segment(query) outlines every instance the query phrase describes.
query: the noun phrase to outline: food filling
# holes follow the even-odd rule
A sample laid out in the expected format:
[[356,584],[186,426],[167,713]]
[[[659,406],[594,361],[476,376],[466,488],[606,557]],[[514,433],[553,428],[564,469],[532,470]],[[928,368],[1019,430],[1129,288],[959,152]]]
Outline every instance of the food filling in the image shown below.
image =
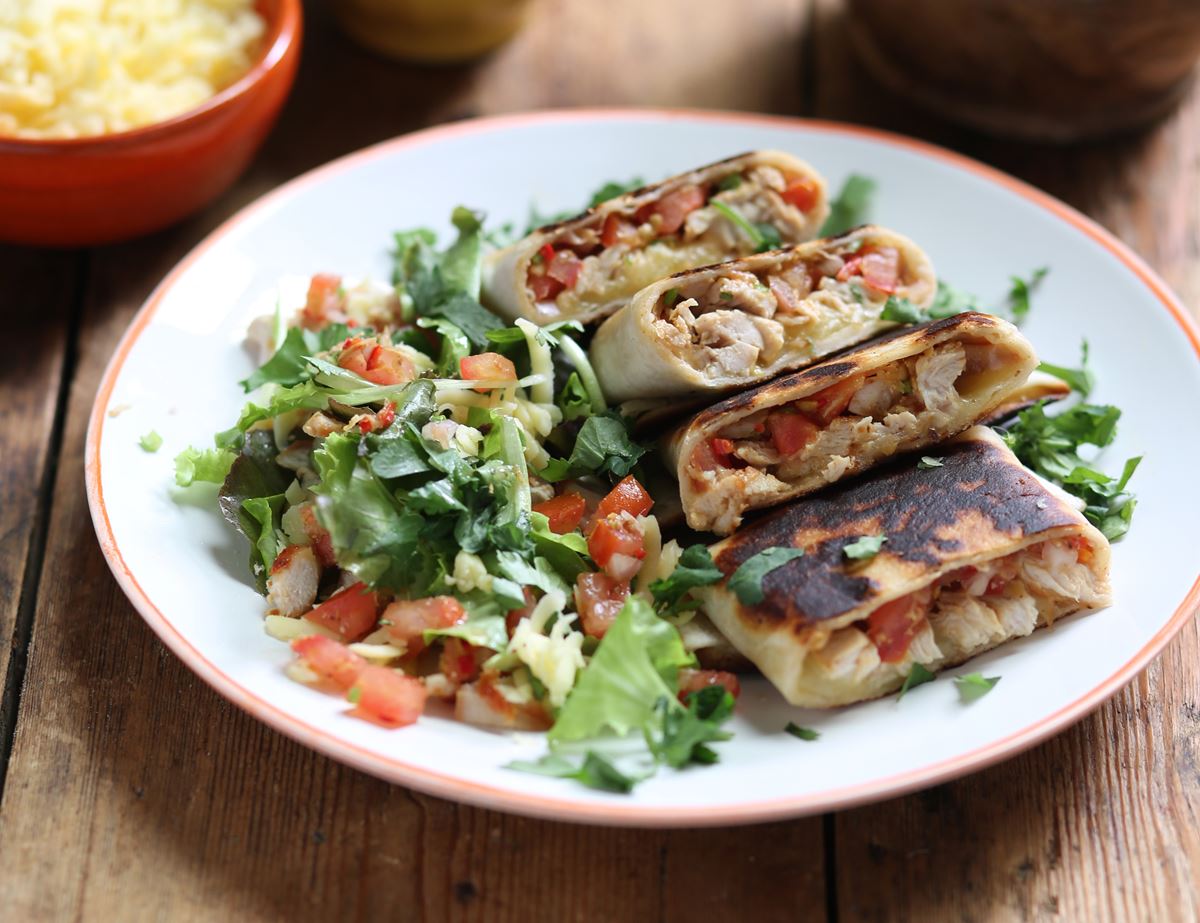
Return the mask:
[[880,316],[888,298],[916,280],[897,248],[858,239],[833,246],[824,252],[755,273],[741,270],[729,271],[714,281],[694,282],[666,292],[657,305],[653,332],[676,348],[676,354],[709,377],[747,376],[772,365],[786,348],[804,347],[827,338],[831,328],[866,324]]
[[[811,482],[814,478],[828,484],[878,459],[913,447],[931,435],[944,435],[959,405],[986,387],[993,371],[1006,367],[1008,357],[996,346],[955,341],[931,347],[924,352],[848,378],[815,394],[781,406],[763,409],[735,421],[696,447],[691,457],[689,474],[699,499],[695,511],[718,531],[731,531],[740,522],[740,512],[758,504],[758,498],[774,496],[795,484]],[[726,478],[739,481],[737,491],[713,489]]]
[[1043,541],[998,559],[956,569],[920,591],[883,604],[862,621],[831,631],[821,629],[812,640],[811,652],[835,678],[858,681],[884,665],[892,665],[905,675],[913,662],[932,667],[960,661],[1011,638],[1029,635],[1039,623],[1048,624],[1069,610],[1102,603],[1102,594],[1090,565],[1096,550],[1084,539],[1076,536]]
[[821,197],[818,185],[807,177],[789,177],[773,166],[760,165],[727,176],[712,185],[685,184],[670,191],[656,200],[621,214],[615,212],[546,243],[531,261],[527,279],[528,290],[546,316],[578,313],[582,306],[608,305],[623,300],[650,283],[678,271],[727,259],[730,253],[747,253],[780,246],[782,241],[799,241],[805,237],[810,213]]

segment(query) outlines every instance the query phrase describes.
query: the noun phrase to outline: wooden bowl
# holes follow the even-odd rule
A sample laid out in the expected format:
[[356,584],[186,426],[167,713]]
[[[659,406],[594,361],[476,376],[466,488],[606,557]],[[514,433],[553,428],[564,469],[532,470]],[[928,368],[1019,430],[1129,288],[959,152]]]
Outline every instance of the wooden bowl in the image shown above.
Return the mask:
[[994,134],[1053,141],[1070,141],[1124,130],[1159,118],[1175,104],[1186,87],[1200,53],[1200,3],[1191,0],[907,0],[850,0],[846,19],[851,38],[864,63],[882,83],[949,118]]
[[257,6],[267,23],[261,54],[246,74],[197,108],[170,119],[129,131],[85,138],[36,140],[0,137],[0,241],[37,245],[64,246],[92,245],[126,239],[160,229],[198,210],[227,189],[244,170],[266,136],[290,90],[298,62],[302,30],[301,0],[259,0]]

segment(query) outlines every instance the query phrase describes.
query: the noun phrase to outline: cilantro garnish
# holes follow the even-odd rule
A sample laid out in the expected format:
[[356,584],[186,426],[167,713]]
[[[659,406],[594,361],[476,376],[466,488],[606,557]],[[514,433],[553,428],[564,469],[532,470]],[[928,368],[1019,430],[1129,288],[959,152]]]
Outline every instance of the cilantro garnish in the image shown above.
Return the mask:
[[1095,375],[1088,366],[1089,354],[1088,342],[1083,339],[1081,347],[1081,361],[1079,369],[1073,369],[1044,362],[1040,363],[1039,370],[1061,379],[1084,398],[1088,397],[1095,385]]
[[742,563],[729,579],[728,588],[735,593],[742,605],[756,605],[762,602],[765,596],[762,584],[766,576],[773,571],[804,555],[803,549],[788,547],[774,547],[755,554]]
[[1026,319],[1031,307],[1031,297],[1049,271],[1049,267],[1041,267],[1033,271],[1027,280],[1017,276],[1010,277],[1011,283],[1011,289],[1006,300],[1006,306],[1014,322],[1019,325]]
[[958,690],[961,700],[965,703],[970,703],[985,695],[1000,681],[1001,677],[984,677],[980,672],[975,672],[954,678],[954,682]]
[[783,730],[791,735],[805,741],[814,741],[820,738],[820,733],[813,729],[799,726],[794,723],[789,721]]
[[689,606],[685,598],[692,589],[712,584],[722,579],[723,574],[713,561],[707,548],[701,544],[695,544],[684,550],[674,571],[666,578],[654,581],[649,585],[656,607],[665,612],[672,612]]
[[574,779],[591,788],[622,794],[628,794],[641,778],[625,774],[616,768],[610,760],[592,750],[588,750],[579,766],[559,754],[550,753],[536,761],[515,761],[506,765],[507,769],[565,779]]
[[897,701],[903,698],[908,691],[919,686],[930,682],[935,679],[935,675],[925,667],[918,663],[914,663],[909,673],[900,689],[897,697]]
[[868,561],[876,556],[888,540],[885,535],[864,536],[844,546],[843,553],[848,559],[861,562]]
[[661,761],[674,768],[681,768],[689,763],[710,764],[718,761],[718,754],[707,744],[729,740],[733,735],[721,729],[721,725],[731,717],[735,702],[734,697],[722,685],[713,685],[690,694],[686,701],[686,709],[673,708],[670,699],[660,699],[656,707],[661,717],[661,737],[655,739],[648,734],[647,739],[652,753]]

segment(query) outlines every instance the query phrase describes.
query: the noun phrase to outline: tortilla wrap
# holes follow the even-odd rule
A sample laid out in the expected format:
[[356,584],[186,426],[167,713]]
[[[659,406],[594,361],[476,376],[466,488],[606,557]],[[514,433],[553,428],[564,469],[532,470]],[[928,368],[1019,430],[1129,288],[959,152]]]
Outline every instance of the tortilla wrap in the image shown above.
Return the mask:
[[[792,705],[831,708],[895,692],[918,662],[931,672],[950,667],[1074,611],[1110,605],[1108,540],[1077,511],[1073,498],[1027,471],[991,429],[977,426],[938,450],[942,465],[921,470],[911,455],[880,471],[793,504],[711,547],[712,558],[728,579],[697,591],[704,613],[735,648],[752,661]],[[804,555],[768,572],[762,580],[763,601],[745,605],[726,584],[742,563],[765,549],[782,546],[803,549]],[[888,539],[874,557],[862,562],[849,560],[843,549],[863,537],[881,535]]]
[[[537,229],[523,239],[485,257],[482,300],[490,309],[509,319],[525,318],[540,325],[569,319],[586,323],[609,316],[642,287],[676,271],[748,255],[762,244],[761,230],[753,230],[754,238],[711,203],[733,210],[750,225],[771,224],[785,247],[815,237],[828,214],[824,180],[809,165],[788,153],[758,150],[705,166],[601,203],[576,217]],[[570,280],[578,269],[577,279],[557,293],[539,297],[531,286],[536,275]],[[564,261],[561,268],[553,269],[555,258]],[[545,259],[550,252],[564,256]]]
[[762,253],[718,265],[680,272],[646,286],[599,328],[590,349],[590,358],[606,396],[613,401],[723,393],[766,381],[783,372],[795,370],[896,326],[896,322],[880,319],[891,296],[905,299],[921,310],[932,303],[937,287],[934,269],[927,255],[910,239],[882,227],[864,226],[839,236],[808,242],[784,251]]
[[871,467],[896,454],[932,446],[988,417],[1028,376],[1038,363],[1033,348],[1012,324],[991,315],[966,313],[916,327],[895,331],[823,363],[727,399],[699,413],[666,438],[667,463],[679,479],[682,505],[690,528],[726,535],[738,527],[745,511],[779,505]]

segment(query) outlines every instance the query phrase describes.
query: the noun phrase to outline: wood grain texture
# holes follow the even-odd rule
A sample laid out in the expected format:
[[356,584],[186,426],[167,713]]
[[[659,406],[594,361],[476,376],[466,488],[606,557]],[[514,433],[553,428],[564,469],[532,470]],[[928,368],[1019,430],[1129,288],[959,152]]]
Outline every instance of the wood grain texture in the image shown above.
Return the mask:
[[[585,102],[630,102],[651,85],[657,102],[754,108],[791,105],[799,91],[796,71],[804,4],[759,1],[753,12],[771,27],[771,53],[763,52],[758,32],[745,35],[753,60],[740,82],[713,75],[711,61],[691,61],[682,46],[646,44],[646,36],[696,12],[685,0],[649,5],[625,0],[604,7],[613,20],[645,22],[645,32],[607,30],[591,3],[551,2],[518,41],[478,67],[415,68],[367,56],[331,29],[321,6],[310,6],[309,40],[295,93],[258,162],[233,192],[207,212],[173,230],[93,254],[54,490],[25,689],[0,814],[0,916],[34,920],[238,920],[318,919],[468,921],[691,920],[698,906],[718,917],[752,916],[765,922],[825,917],[822,826],[819,819],[729,831],[657,832],[594,829],[515,818],[418,795],[338,765],[277,735],[214,695],[162,646],[113,583],[93,536],[82,485],[83,444],[90,405],[107,359],[138,305],[172,264],[233,209],[296,173],[368,143],[436,121],[518,107]],[[738,57],[733,6],[704,5],[703,46],[724,54],[726,71]],[[624,73],[620,96],[601,78]]]
[[[1200,918],[1200,746],[1200,671],[1200,641],[1193,621],[1158,660],[1107,705],[1057,738],[995,768],[919,794],[839,814],[834,825],[837,908],[841,921],[983,921],[996,920],[1193,921]],[[1143,255],[1195,311],[1200,304],[1200,93],[1195,91],[1166,123],[1148,131],[1086,146],[1059,148],[1000,142],[967,133],[911,106],[877,86],[853,67],[837,2],[821,2],[813,42],[817,52],[816,115],[871,123],[950,146],[1025,178],[1088,213]]]

